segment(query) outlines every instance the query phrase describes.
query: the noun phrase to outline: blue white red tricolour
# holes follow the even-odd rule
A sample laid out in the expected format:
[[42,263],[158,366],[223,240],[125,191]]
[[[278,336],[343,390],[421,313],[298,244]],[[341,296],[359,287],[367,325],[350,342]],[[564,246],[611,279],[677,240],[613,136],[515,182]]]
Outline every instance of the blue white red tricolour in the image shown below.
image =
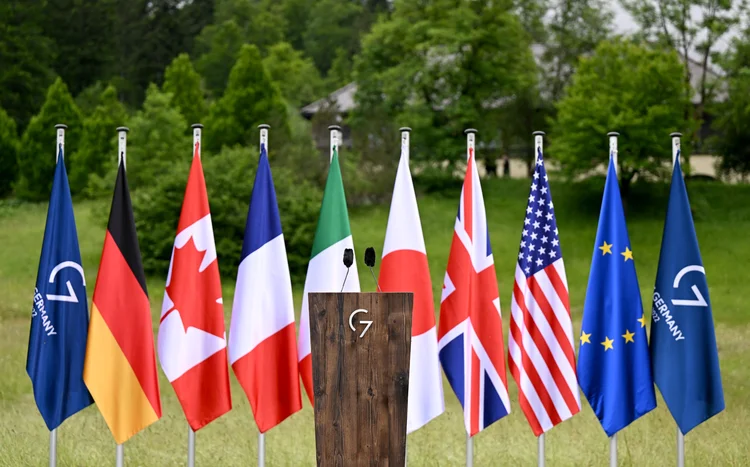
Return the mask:
[[504,346],[498,289],[482,193],[472,147],[470,147],[468,161],[442,293],[438,333],[440,362],[452,388],[463,407],[466,430],[471,437],[508,414],[510,410],[504,355]]

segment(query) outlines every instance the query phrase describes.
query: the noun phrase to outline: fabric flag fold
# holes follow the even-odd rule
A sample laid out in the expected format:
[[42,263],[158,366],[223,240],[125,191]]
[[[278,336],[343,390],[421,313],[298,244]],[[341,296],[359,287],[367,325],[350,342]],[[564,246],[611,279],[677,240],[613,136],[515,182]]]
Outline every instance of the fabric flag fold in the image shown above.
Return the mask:
[[130,194],[124,165],[121,161],[118,170],[110,213],[92,304],[83,377],[96,403],[116,442],[122,444],[143,429],[160,419],[162,413],[156,363],[150,306],[133,215]]
[[538,436],[581,411],[578,387],[567,281],[553,203],[541,149],[539,147],[522,231],[512,298],[508,353],[509,369],[519,388],[519,403],[534,433]]
[[63,149],[60,145],[52,186],[32,306],[26,369],[31,380],[36,404],[49,430],[54,430],[66,419],[92,404],[93,400],[83,380],[83,368],[89,321],[85,278],[81,260],[69,184],[64,162]]
[[[343,253],[346,248],[354,249],[337,149],[335,146],[328,174],[306,277],[303,296],[298,339],[298,354],[300,375],[311,404],[315,403],[312,382],[312,364],[309,313],[308,292],[341,292],[347,270],[343,263]],[[360,292],[360,287],[355,253],[353,262],[344,286],[343,292]]]
[[408,148],[403,148],[396,176],[383,250],[383,257],[378,281],[383,292],[410,292],[414,294],[413,302],[407,425],[407,433],[413,432],[444,412],[444,396],[439,362],[432,286],[417,202],[409,167]]
[[504,347],[498,288],[486,217],[485,208],[473,150],[470,150],[442,292],[438,330],[438,344],[440,361],[452,389],[463,407],[465,427],[469,435],[473,436],[496,421],[509,414],[510,410],[504,355]]
[[645,326],[648,319],[643,313],[643,307],[630,243],[613,159],[610,158],[583,312],[577,370],[580,385],[607,435],[611,436],[656,407],[655,395]]
[[197,431],[231,409],[231,400],[221,284],[208,200],[198,144],[197,142],[187,183],[167,278],[158,334],[158,351],[161,367],[175,390],[192,431]]
[[698,425],[722,411],[725,407],[716,340],[708,287],[678,153],[673,172],[652,305],[650,347],[654,380],[681,432],[686,434]]
[[237,279],[229,335],[229,359],[235,374],[250,402],[259,431],[263,433],[277,425],[285,419],[302,408],[296,342],[294,309],[291,280],[273,180],[265,145],[262,145],[247,218],[241,258]]

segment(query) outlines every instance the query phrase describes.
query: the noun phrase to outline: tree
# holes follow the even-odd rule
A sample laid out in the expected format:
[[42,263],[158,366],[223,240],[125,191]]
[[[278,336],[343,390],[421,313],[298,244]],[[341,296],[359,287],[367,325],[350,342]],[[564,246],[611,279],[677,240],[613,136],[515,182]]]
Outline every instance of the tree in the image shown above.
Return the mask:
[[347,0],[320,0],[314,4],[310,12],[310,16],[304,36],[305,51],[307,56],[311,57],[322,74],[327,74],[333,62],[338,49],[343,48],[347,53],[348,57],[353,57],[359,49],[359,40],[361,32],[367,30],[354,26],[363,12],[360,3]]
[[319,97],[322,84],[319,73],[311,59],[307,58],[299,51],[294,50],[288,42],[281,42],[269,48],[267,57],[263,59],[263,65],[272,79],[278,86],[283,96],[288,102],[297,107],[314,101]]
[[71,193],[81,193],[88,186],[91,176],[104,177],[107,172],[115,170],[117,159],[117,139],[116,128],[125,124],[127,115],[124,106],[117,100],[117,91],[111,84],[102,92],[97,106],[92,113],[85,117],[83,125],[83,134],[80,147],[76,153],[76,165],[69,171]]
[[207,109],[201,85],[201,77],[195,70],[188,55],[183,53],[173,60],[165,72],[165,81],[162,87],[163,91],[171,94],[172,99],[171,103],[173,107],[177,108],[189,123],[199,123],[207,114]]
[[270,0],[219,0],[216,5],[214,23],[205,27],[196,40],[197,59],[196,68],[206,80],[207,89],[217,98],[222,95],[227,84],[232,65],[236,60],[240,48],[244,43],[255,44],[263,53],[272,45],[284,40],[283,36],[287,26],[281,2]]
[[[534,87],[537,71],[529,45],[529,38],[514,12],[512,2],[462,0],[458,2],[443,0],[429,3],[409,2],[398,3],[390,17],[381,19],[363,40],[362,51],[355,61],[355,78],[358,88],[356,96],[357,105],[350,120],[354,131],[363,133],[356,140],[373,137],[371,144],[378,144],[376,134],[394,134],[400,124],[412,127],[413,158],[457,162],[465,152],[463,131],[470,126],[479,129],[479,143],[499,142],[503,124],[511,119],[509,103]],[[478,149],[479,156],[498,158],[488,149]],[[505,132],[503,138],[510,138],[509,132]],[[392,159],[394,154],[381,155]],[[378,116],[376,122],[369,116]]]
[[270,124],[278,140],[283,140],[289,133],[289,129],[285,105],[278,88],[272,81],[262,62],[259,50],[256,46],[246,44],[241,47],[237,61],[232,69],[226,91],[222,97],[211,107],[206,126],[212,137],[206,139],[205,147],[209,150],[217,152],[222,146],[249,145],[257,138],[257,125],[264,123]]
[[339,47],[336,51],[335,57],[326,77],[325,86],[329,93],[348,84],[352,81],[353,66],[352,59],[344,48]]
[[[182,163],[188,163],[192,154],[192,141],[185,137],[185,133],[188,123],[177,109],[171,105],[172,96],[159,90],[156,85],[152,84],[147,91],[143,107],[127,124],[130,129],[127,159],[128,177],[131,188],[135,190],[141,187],[154,185],[160,177],[173,170]],[[107,178],[114,181],[114,172]]]
[[663,177],[669,173],[671,154],[664,138],[672,131],[681,131],[688,136],[693,130],[683,112],[688,96],[681,73],[682,65],[676,52],[618,39],[601,42],[592,56],[583,58],[566,94],[557,105],[557,116],[551,123],[551,138],[548,153],[560,162],[563,170],[570,176],[585,173],[607,163],[608,157],[605,134],[610,131],[619,131],[622,141],[619,149],[618,170],[623,194],[627,194],[630,183],[638,175],[652,175]]
[[[724,0],[621,0],[623,5],[640,25],[642,29],[642,34],[646,39],[657,41],[679,52],[683,60],[682,73],[687,84],[695,81],[690,67],[691,55],[698,53],[698,61],[701,67],[698,79],[698,104],[695,110],[695,117],[699,122],[703,117],[704,110],[714,96],[718,82],[708,73],[711,59],[716,58],[716,47],[720,40],[735,30],[742,22],[746,8],[745,0],[736,1]],[[690,108],[686,106],[685,113],[692,113]]]
[[543,55],[543,59],[545,71],[542,84],[551,103],[558,101],[576,69],[579,57],[590,54],[602,40],[606,39],[611,34],[611,23],[613,15],[606,0],[555,0],[550,6],[551,16],[546,25],[546,30],[548,34]]
[[17,173],[17,162],[18,138],[15,121],[0,107],[0,197],[8,195],[12,189],[12,185],[15,181]]
[[45,101],[39,113],[32,118],[23,135],[18,156],[18,165],[19,177],[15,190],[18,197],[25,200],[38,201],[48,200],[51,190],[56,161],[54,145],[56,124],[64,124],[68,126],[65,138],[65,163],[69,174],[76,168],[76,151],[79,147],[80,136],[83,132],[81,115],[65,83],[58,77],[48,90]]
[[31,118],[43,104],[45,97],[45,91],[53,81],[55,76],[51,65],[54,58],[53,43],[43,32],[43,13],[41,2],[24,0],[5,0],[0,3],[0,55],[2,63],[0,67],[0,105],[15,122],[19,131],[23,131]]

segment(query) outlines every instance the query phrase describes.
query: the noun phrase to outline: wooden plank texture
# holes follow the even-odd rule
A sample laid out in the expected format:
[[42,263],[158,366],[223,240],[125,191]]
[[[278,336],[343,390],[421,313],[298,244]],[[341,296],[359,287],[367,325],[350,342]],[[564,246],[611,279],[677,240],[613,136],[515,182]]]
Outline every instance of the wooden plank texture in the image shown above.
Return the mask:
[[[405,457],[408,387],[411,335],[412,293],[309,293],[311,343],[313,375],[317,465],[321,467],[378,466],[399,467],[405,465]],[[359,309],[366,309],[367,313],[358,313],[351,319],[355,332],[349,327],[350,314]],[[370,320],[372,324],[364,335],[360,336]]]

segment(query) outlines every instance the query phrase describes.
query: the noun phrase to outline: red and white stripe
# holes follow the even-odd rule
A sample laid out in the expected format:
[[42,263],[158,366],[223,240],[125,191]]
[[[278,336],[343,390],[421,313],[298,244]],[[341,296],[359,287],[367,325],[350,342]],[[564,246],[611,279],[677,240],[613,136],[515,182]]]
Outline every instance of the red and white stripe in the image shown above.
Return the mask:
[[578,389],[567,283],[563,260],[559,259],[527,279],[519,264],[516,268],[511,309],[509,344],[509,365],[511,373],[519,385],[519,401],[536,437],[580,411],[580,399]]

